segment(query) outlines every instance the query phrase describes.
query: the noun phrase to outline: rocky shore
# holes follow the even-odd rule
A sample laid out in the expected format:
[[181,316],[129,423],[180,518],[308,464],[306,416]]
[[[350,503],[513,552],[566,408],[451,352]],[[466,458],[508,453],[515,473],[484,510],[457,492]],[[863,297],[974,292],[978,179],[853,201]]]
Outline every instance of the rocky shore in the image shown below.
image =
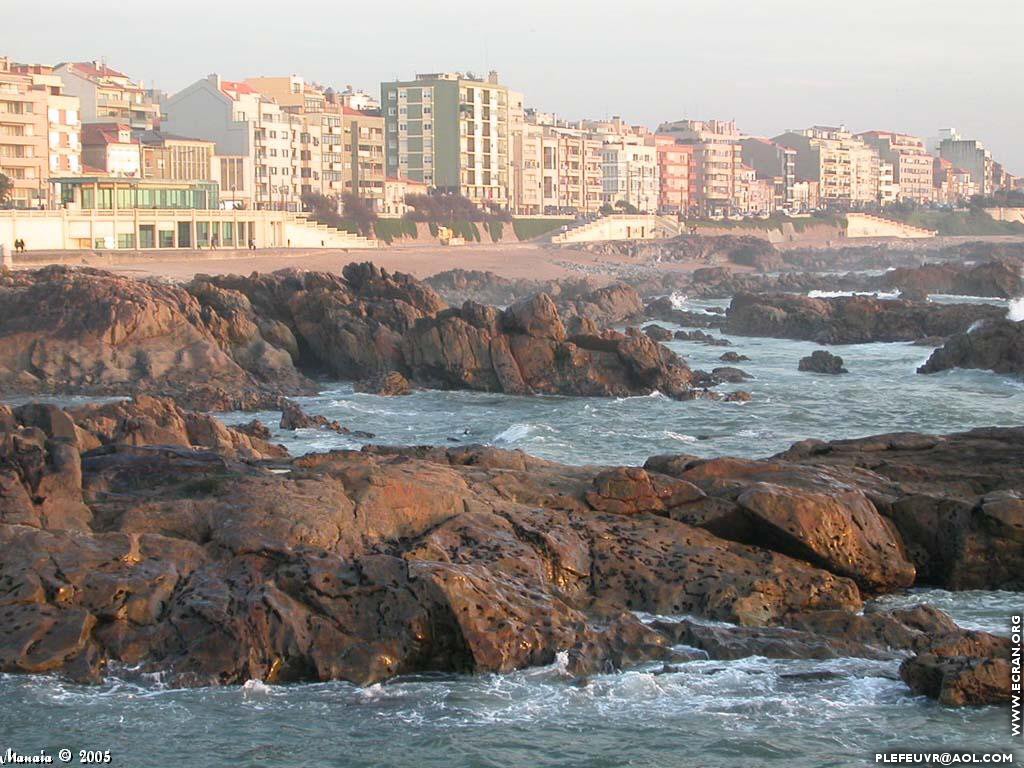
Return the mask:
[[1000,373],[1024,377],[1024,322],[1007,319],[996,319],[982,324],[966,333],[958,334],[947,340],[945,344],[934,352],[926,363],[918,369],[919,373],[930,374],[954,368],[966,368],[985,369]]
[[859,343],[913,341],[926,338],[947,337],[966,332],[974,323],[1002,319],[1006,313],[1005,308],[983,304],[937,304],[921,301],[885,300],[867,296],[820,298],[792,295],[741,294],[733,297],[722,330],[729,334],[783,338],[813,341],[823,344],[855,344]]
[[429,286],[403,274],[387,272],[367,263],[346,265],[341,275],[293,270],[246,276],[199,276],[184,286],[131,279],[96,270],[58,267],[0,275],[0,384],[7,393],[151,394],[171,396],[202,411],[276,407],[284,397],[315,391],[314,377],[354,380],[369,388],[408,391],[392,374],[405,378],[411,386],[503,392],[601,396],[647,394],[657,389],[673,397],[693,397],[690,369],[676,355],[637,331],[618,333],[606,327],[640,318],[644,308],[635,290],[621,285],[557,293],[561,303],[540,292],[502,309],[469,301],[451,308]]
[[[488,672],[551,663],[558,651],[569,650],[570,670],[579,677],[644,662],[744,656],[905,658],[903,677],[913,689],[952,704],[1000,702],[1008,694],[1007,641],[964,629],[931,608],[858,613],[866,597],[920,583],[959,588],[1020,589],[1024,571],[1022,429],[987,429],[943,437],[903,434],[829,443],[810,441],[763,461],[669,455],[651,458],[644,467],[570,467],[491,448],[378,447],[290,458],[278,447],[161,399],[142,397],[134,401],[64,410],[49,406],[0,407],[0,616],[9,631],[0,634],[0,671],[57,672],[81,681],[98,680],[109,666],[161,674],[175,686],[339,679],[365,684],[417,671]],[[641,622],[636,612],[693,618]]]

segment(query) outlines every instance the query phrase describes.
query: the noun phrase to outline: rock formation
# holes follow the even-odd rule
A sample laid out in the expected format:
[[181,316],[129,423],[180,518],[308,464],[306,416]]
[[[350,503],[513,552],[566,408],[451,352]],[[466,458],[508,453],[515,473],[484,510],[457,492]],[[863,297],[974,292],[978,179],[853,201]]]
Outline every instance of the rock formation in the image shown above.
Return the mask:
[[[1002,677],[982,670],[1004,657],[1005,641],[961,629],[941,613],[926,608],[859,614],[863,594],[915,584],[915,562],[922,561],[932,583],[952,584],[969,573],[969,586],[1017,587],[1024,570],[1020,504],[1006,504],[1022,488],[1022,467],[1005,459],[1024,445],[1024,429],[980,431],[942,437],[907,435],[798,446],[771,461],[701,460],[678,455],[653,458],[645,468],[569,467],[491,448],[371,448],[285,459],[232,429],[223,440],[189,429],[190,417],[163,401],[146,399],[70,411],[37,406],[0,410],[0,583],[0,672],[59,672],[81,681],[100,679],[108,661],[163,675],[173,685],[342,679],[364,684],[418,671],[497,672],[552,662],[558,650],[569,649],[570,670],[581,676],[654,659],[681,663],[694,655],[672,649],[683,642],[716,659],[750,655],[824,658],[838,654],[890,659],[908,651],[919,655],[905,675],[913,686],[953,704],[998,698]],[[733,624],[710,627],[684,619],[642,623],[632,611],[705,617]],[[941,532],[947,557],[929,555],[927,538]],[[955,675],[963,682],[934,684],[935,656],[943,656],[942,681]]]
[[946,336],[962,333],[979,320],[993,320],[1005,316],[1005,309],[995,306],[976,304],[936,304],[898,300],[882,300],[865,296],[842,297],[826,299],[787,295],[763,295],[741,294],[732,300],[723,330],[732,334],[809,340],[824,344],[843,344],[877,342],[912,341],[923,337]]
[[844,362],[842,357],[834,355],[824,350],[815,350],[812,354],[801,359],[798,364],[798,371],[835,375],[849,372],[844,366]]
[[280,408],[285,397],[315,390],[311,375],[360,381],[360,389],[403,394],[413,385],[524,393],[534,392],[596,396],[646,394],[658,389],[674,397],[687,397],[689,370],[675,355],[637,332],[618,333],[601,328],[642,315],[642,303],[633,288],[616,284],[597,289],[561,292],[562,310],[544,293],[503,310],[471,303],[452,310],[428,285],[366,263],[346,265],[341,275],[293,270],[246,276],[198,276],[183,288],[156,282],[134,280],[91,269],[52,268],[0,276],[0,384],[9,392],[51,391],[96,394],[168,394],[201,410]]
[[206,305],[184,289],[158,282],[135,280],[92,269],[49,267],[35,271],[0,274],[0,385],[6,392],[58,392],[130,394],[136,392],[171,393],[181,399],[194,394],[200,398],[221,392],[234,402],[271,400],[281,393],[296,393],[310,389],[310,382],[295,369],[291,355],[279,346],[271,328],[261,328],[242,296],[209,296]]
[[1024,322],[1001,319],[987,321],[968,332],[950,337],[943,346],[935,350],[926,362],[918,369],[918,373],[930,374],[953,368],[968,368],[985,369],[1000,373],[1024,376]]
[[546,294],[537,294],[502,311],[470,302],[419,321],[403,338],[402,353],[412,379],[425,386],[448,389],[470,389],[518,394],[542,393],[599,396],[624,396],[659,391],[671,397],[690,397],[691,372],[675,354],[634,329],[625,334],[614,332],[568,334],[554,303]]

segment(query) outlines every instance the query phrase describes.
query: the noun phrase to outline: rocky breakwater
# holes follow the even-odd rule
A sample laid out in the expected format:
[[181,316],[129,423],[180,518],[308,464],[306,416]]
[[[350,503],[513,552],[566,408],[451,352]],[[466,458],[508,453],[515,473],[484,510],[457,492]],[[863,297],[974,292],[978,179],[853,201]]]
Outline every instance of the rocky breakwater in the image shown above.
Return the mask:
[[866,296],[819,298],[790,295],[741,294],[733,297],[722,330],[730,334],[807,340],[825,344],[913,341],[928,337],[946,337],[965,332],[976,322],[1003,318],[1006,309],[982,304],[938,304],[900,300],[884,300]]
[[965,333],[957,334],[946,341],[945,345],[935,350],[925,364],[918,369],[918,373],[928,374],[956,368],[986,369],[998,373],[1024,377],[1024,322],[1007,319],[986,321]]
[[[0,623],[0,671],[58,672],[83,681],[99,679],[111,663],[123,674],[160,671],[175,686],[339,679],[365,684],[417,671],[489,672],[551,663],[559,651],[569,650],[569,669],[580,676],[656,659],[671,663],[699,657],[869,657],[962,660],[1004,658],[1005,643],[986,634],[964,631],[939,612],[926,609],[858,614],[864,595],[915,584],[914,554],[903,537],[915,514],[924,528],[940,501],[909,508],[893,519],[874,500],[902,496],[897,479],[833,459],[826,444],[764,462],[670,456],[653,458],[645,468],[569,467],[490,448],[376,448],[287,459],[228,429],[228,442],[198,441],[168,403],[144,400],[79,411],[0,409]],[[1019,468],[1004,467],[998,441],[972,434],[920,440],[946,444],[945,459],[963,455],[967,476],[985,463],[988,485],[1009,493],[1020,486]],[[1010,512],[961,554],[991,586],[1009,587],[1023,570],[1011,557]],[[954,699],[964,704],[998,699],[1003,687],[972,687],[966,665]],[[901,458],[904,471],[935,466],[926,449],[906,437]],[[703,617],[732,623],[712,626],[687,619],[642,623],[633,612]],[[988,569],[994,555],[1016,570]],[[935,566],[933,577],[947,580],[952,573]],[[123,431],[131,420],[155,425]]]
[[259,320],[242,296],[224,296],[218,301],[204,301],[182,288],[154,281],[134,280],[97,270],[50,267],[38,270],[0,274],[0,386],[6,393],[65,392],[97,394],[129,394],[140,392],[172,394],[203,407],[272,406],[279,395],[310,391],[311,383],[295,368],[289,348],[295,339],[281,339],[283,331]]

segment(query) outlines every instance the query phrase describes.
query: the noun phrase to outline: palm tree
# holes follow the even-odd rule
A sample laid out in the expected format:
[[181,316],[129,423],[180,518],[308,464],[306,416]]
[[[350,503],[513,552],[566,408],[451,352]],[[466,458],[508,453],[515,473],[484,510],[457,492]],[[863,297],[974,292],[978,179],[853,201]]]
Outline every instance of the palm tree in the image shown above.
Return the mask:
[[12,180],[4,174],[0,173],[0,206],[6,205],[12,196],[14,185]]

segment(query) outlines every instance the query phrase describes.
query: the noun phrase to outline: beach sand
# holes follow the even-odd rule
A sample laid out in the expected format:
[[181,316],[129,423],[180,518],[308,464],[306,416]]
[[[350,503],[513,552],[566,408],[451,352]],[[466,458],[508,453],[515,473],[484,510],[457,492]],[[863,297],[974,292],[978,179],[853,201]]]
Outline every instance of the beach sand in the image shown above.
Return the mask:
[[254,271],[269,272],[288,267],[336,272],[350,262],[371,261],[384,269],[401,271],[422,278],[450,269],[491,271],[504,277],[543,280],[587,275],[610,281],[626,273],[655,270],[690,271],[701,266],[707,266],[707,262],[678,263],[654,265],[645,260],[597,255],[581,250],[530,243],[469,244],[461,246],[443,246],[433,242],[428,244],[410,243],[363,250],[308,249],[206,250],[139,252],[58,252],[30,254],[31,259],[17,265],[23,268],[33,268],[49,263],[90,266],[132,276],[153,276],[185,281],[196,274],[248,274]]

